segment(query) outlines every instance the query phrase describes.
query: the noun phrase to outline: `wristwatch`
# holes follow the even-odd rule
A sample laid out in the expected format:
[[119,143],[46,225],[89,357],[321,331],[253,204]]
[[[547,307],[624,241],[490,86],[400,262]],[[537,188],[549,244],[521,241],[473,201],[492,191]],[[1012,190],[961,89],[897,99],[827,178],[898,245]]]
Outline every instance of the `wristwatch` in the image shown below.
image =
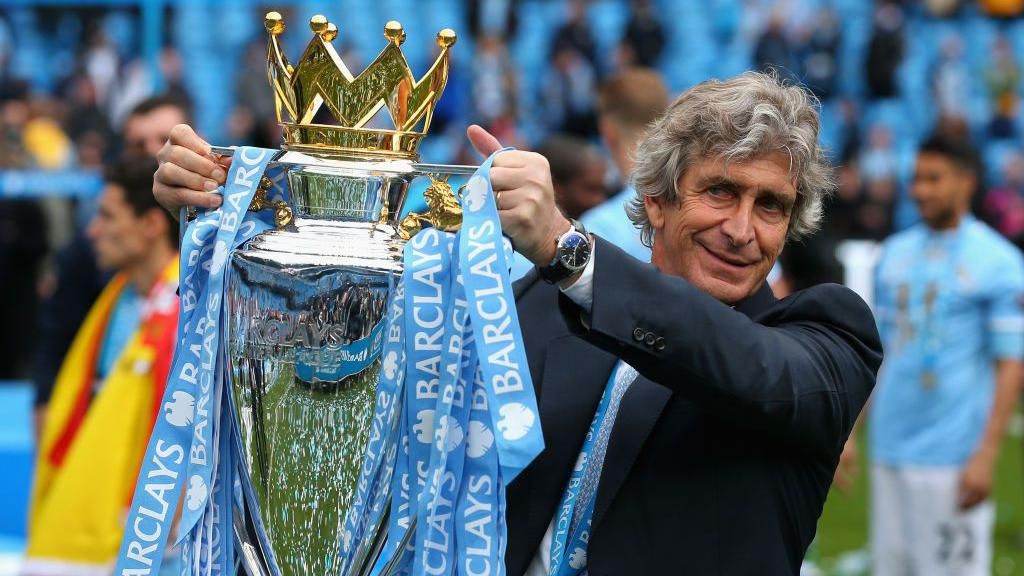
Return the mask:
[[592,243],[589,235],[581,223],[574,219],[570,219],[571,228],[556,240],[556,253],[551,263],[544,267],[538,267],[538,271],[542,279],[553,284],[571,276],[584,268],[590,259],[592,251]]

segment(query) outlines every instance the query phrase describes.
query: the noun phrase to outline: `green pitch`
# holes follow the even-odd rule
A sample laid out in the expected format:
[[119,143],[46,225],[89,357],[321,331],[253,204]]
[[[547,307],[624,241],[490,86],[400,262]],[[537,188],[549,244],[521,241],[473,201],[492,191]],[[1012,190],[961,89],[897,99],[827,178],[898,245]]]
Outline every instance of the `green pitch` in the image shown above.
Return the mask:
[[[869,488],[867,470],[870,462],[865,435],[861,434],[859,445],[861,452],[859,475],[851,492],[845,495],[834,488],[830,493],[818,528],[817,539],[807,558],[813,559],[825,576],[862,576],[869,572],[843,570],[843,558],[850,560],[850,552],[866,550],[868,541]],[[1022,454],[1024,447],[1020,437],[1008,436],[1003,443],[996,473],[995,495],[997,518],[993,574],[997,576],[1024,575],[1024,491]],[[858,562],[847,562],[850,567]]]

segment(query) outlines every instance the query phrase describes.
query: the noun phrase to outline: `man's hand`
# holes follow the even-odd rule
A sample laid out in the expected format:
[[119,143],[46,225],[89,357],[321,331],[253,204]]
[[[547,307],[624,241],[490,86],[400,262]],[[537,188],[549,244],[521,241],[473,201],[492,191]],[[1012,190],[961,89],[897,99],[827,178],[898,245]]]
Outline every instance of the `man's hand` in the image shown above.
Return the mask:
[[225,182],[227,169],[231,158],[212,154],[210,145],[197,135],[189,125],[179,124],[171,130],[168,140],[158,154],[159,167],[154,176],[153,192],[157,201],[176,217],[180,208],[184,206],[194,206],[206,208],[218,208],[223,200],[218,194],[210,194]]
[[990,495],[993,482],[993,470],[995,463],[995,454],[988,450],[983,448],[973,455],[961,472],[958,497],[958,503],[961,510],[967,510],[981,503]]
[[[491,178],[503,231],[510,239],[515,249],[537,266],[548,266],[555,257],[557,239],[570,228],[570,223],[556,206],[549,164],[546,158],[536,153],[521,151],[508,151],[496,157],[491,170]],[[477,152],[486,157],[503,147],[495,137],[477,125],[471,125],[467,131],[467,136]]]
[[833,483],[843,494],[847,493],[852,489],[854,482],[859,470],[859,455],[856,440],[853,434],[851,434],[845,445],[835,472]]

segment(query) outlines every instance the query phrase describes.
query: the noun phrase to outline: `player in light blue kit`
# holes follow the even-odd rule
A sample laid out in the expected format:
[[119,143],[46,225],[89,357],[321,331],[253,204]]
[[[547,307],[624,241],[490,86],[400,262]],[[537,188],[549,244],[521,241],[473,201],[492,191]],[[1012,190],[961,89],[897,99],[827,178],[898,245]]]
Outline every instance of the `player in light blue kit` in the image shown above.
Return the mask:
[[886,355],[872,401],[869,428],[872,458],[871,541],[875,576],[914,574],[970,576],[991,574],[994,508],[990,498],[993,470],[1006,425],[1013,411],[1021,382],[1024,351],[1024,263],[1018,249],[969,214],[970,196],[976,187],[979,169],[975,154],[966,143],[933,137],[920,146],[911,194],[918,205],[923,222],[887,240],[876,274],[876,315]]
[[[598,96],[599,126],[601,135],[620,177],[627,182],[632,174],[635,151],[649,124],[662,115],[668,104],[669,97],[667,89],[657,72],[641,68],[629,69],[610,78],[603,83]],[[646,262],[650,262],[651,248],[641,242],[640,231],[627,215],[627,207],[637,200],[642,206],[642,198],[638,200],[634,187],[627,184],[610,199],[586,212],[580,219],[586,229],[617,245],[635,258]]]

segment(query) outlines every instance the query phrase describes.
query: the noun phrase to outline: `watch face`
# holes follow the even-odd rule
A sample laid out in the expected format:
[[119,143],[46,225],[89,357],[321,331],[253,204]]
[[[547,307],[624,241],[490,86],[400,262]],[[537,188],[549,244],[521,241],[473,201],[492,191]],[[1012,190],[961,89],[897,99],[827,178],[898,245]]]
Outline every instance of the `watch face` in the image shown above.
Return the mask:
[[571,270],[576,271],[584,267],[586,264],[591,252],[591,245],[588,237],[576,231],[573,231],[564,237],[558,248],[558,257],[560,262],[567,268]]

